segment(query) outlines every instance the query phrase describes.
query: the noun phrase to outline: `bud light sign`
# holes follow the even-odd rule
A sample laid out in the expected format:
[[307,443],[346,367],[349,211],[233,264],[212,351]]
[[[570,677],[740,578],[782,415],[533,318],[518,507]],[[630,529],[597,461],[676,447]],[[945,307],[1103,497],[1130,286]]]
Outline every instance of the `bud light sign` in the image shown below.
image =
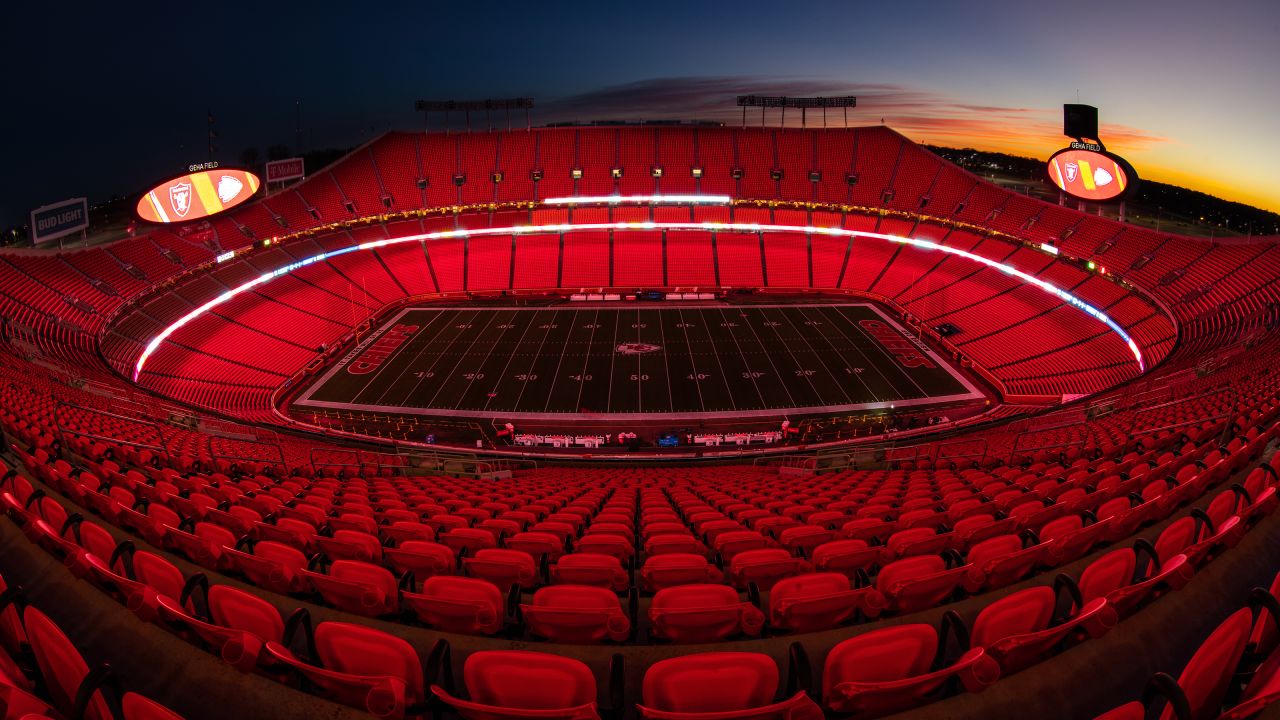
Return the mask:
[[63,237],[70,234],[84,230],[88,227],[88,210],[86,198],[75,198],[37,208],[31,212],[30,225],[30,235],[33,246]]

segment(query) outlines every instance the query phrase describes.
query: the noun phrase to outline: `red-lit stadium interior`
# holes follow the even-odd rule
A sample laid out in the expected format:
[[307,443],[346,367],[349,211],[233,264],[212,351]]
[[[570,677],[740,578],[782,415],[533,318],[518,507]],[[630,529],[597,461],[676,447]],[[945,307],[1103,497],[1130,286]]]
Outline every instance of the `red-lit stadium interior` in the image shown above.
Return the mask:
[[676,124],[381,135],[300,183],[196,223],[150,227],[136,237],[77,251],[0,253],[0,426],[3,430],[0,627],[0,705],[6,717],[223,717],[702,718],[1142,717],[1143,685],[1169,698],[1165,717],[1252,717],[1280,693],[1277,413],[1277,237],[1209,241],[1145,230],[1010,192],[957,168],[889,129],[733,128]]

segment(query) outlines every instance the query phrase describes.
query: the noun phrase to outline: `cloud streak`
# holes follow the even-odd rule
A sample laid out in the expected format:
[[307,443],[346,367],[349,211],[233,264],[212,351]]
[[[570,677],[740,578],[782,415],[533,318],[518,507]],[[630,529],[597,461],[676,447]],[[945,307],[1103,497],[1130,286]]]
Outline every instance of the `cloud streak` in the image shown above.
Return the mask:
[[[801,77],[701,76],[654,78],[605,87],[552,100],[538,110],[545,121],[670,119],[707,120],[736,124],[742,120],[742,110],[734,105],[738,95],[840,96],[856,95],[859,107],[850,110],[850,125],[886,124],[918,141],[1044,156],[1063,145],[1060,108],[1009,107],[966,103],[946,94],[909,85],[856,83]],[[1109,146],[1124,152],[1144,151],[1172,140],[1131,127],[1109,123],[1100,130]],[[827,111],[828,126],[839,126],[843,121],[842,111]],[[807,117],[810,126],[822,126],[822,112],[812,110]],[[788,126],[800,125],[800,112],[792,110],[785,119]],[[768,111],[767,122],[776,125],[783,119],[780,111]],[[747,123],[759,122],[759,110],[747,110]]]

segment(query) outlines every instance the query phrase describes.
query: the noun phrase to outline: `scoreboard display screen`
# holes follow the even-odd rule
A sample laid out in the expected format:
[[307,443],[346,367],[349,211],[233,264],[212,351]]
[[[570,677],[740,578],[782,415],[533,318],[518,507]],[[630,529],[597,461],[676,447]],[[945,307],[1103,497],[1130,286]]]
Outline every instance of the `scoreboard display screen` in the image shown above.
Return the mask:
[[1047,168],[1050,181],[1067,195],[1085,201],[1102,202],[1120,199],[1131,190],[1137,179],[1136,174],[1130,165],[1121,158],[1106,152],[1072,147],[1058,151],[1049,159]]
[[253,196],[261,184],[259,178],[253,173],[244,170],[220,168],[189,173],[158,185],[139,198],[136,208],[137,217],[145,221],[159,223],[175,223],[191,221],[215,215],[243,203]]

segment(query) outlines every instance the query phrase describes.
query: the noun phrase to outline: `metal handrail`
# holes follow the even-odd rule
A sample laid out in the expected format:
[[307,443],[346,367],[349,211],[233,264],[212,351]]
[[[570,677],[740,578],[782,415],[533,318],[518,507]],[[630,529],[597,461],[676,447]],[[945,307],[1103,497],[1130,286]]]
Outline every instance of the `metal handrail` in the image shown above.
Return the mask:
[[[54,407],[54,422],[55,428],[61,437],[69,434],[117,444],[121,444],[160,452],[167,457],[171,456],[168,448],[169,442],[159,424],[153,421],[144,420],[64,401],[57,401]],[[132,441],[122,438],[100,435],[68,428],[64,414],[68,408],[146,427],[154,431],[158,439],[158,445]]]
[[[226,438],[216,435],[206,435],[206,446],[209,452],[209,457],[214,460],[226,460],[232,462],[241,461],[259,463],[265,462],[278,465],[283,468],[288,466],[282,446],[279,442],[233,438]],[[214,445],[214,440],[225,440],[237,443],[261,446],[274,449],[278,460],[264,459],[260,457],[244,456],[215,452]]]

